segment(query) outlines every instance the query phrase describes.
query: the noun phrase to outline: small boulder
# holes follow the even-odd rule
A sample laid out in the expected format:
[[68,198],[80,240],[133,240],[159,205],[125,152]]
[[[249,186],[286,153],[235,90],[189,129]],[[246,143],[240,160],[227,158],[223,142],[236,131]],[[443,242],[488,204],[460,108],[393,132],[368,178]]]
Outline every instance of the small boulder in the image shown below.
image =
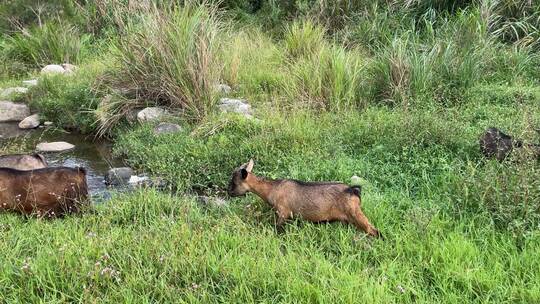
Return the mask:
[[74,72],[79,68],[73,64],[65,63],[61,65],[63,68],[66,74],[70,74]]
[[127,182],[133,186],[140,186],[144,185],[149,184],[149,178],[146,176],[142,176],[132,175]]
[[221,98],[220,101],[219,107],[222,112],[232,112],[241,114],[245,116],[245,117],[252,118],[252,114],[251,105],[248,104],[245,100],[237,99],[225,98]]
[[132,169],[128,167],[120,167],[118,168],[113,168],[109,170],[105,176],[105,184],[117,186],[118,185],[125,185],[129,183],[134,173],[133,169]]
[[214,91],[220,94],[228,94],[232,91],[231,87],[225,84],[218,84],[214,86]]
[[514,147],[521,147],[523,143],[519,140],[516,140],[511,136],[504,133],[500,130],[493,127],[489,127],[484,133],[479,140],[480,149],[484,156],[489,158],[494,157],[500,161],[504,160],[512,151]]
[[75,148],[76,147],[72,144],[65,142],[62,141],[58,142],[47,142],[39,143],[36,147],[36,148],[38,152],[62,152],[71,150]]
[[63,74],[67,71],[60,65],[50,64],[52,65],[47,65],[41,69],[41,74]]
[[159,107],[147,107],[137,113],[137,118],[140,123],[141,123],[158,120],[160,119],[167,114],[166,110]]
[[7,88],[0,92],[0,98],[8,99],[13,97],[13,96],[27,93],[28,89],[29,88],[23,87],[10,87],[12,88]]
[[24,119],[30,115],[30,111],[27,105],[23,104],[14,103],[9,101],[0,101],[0,122],[20,121]]
[[19,128],[24,129],[32,129],[37,127],[40,125],[39,114],[36,114],[29,116],[22,120],[19,124]]
[[163,134],[174,133],[178,132],[182,130],[181,126],[177,125],[177,124],[162,122],[163,123],[159,123],[154,129],[154,134],[157,135]]
[[202,196],[198,196],[197,199],[199,202],[200,203],[205,206],[209,206],[222,207],[227,205],[227,201],[221,198],[217,197]]
[[32,80],[28,80],[22,81],[22,84],[27,87],[37,86],[36,85],[38,84],[38,80],[36,79],[30,79]]

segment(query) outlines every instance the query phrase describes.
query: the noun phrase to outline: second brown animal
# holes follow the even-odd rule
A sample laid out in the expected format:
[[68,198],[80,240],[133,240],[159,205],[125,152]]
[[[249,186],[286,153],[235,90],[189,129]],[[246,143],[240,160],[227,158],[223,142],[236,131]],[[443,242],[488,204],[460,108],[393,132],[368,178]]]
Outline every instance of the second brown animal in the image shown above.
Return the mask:
[[286,220],[295,217],[299,217],[313,222],[334,221],[339,221],[352,224],[361,230],[374,237],[381,237],[380,233],[369,221],[361,209],[361,188],[357,186],[349,186],[345,184],[336,182],[322,182],[310,183],[287,179],[271,180],[255,176],[252,171],[255,162],[251,159],[248,163],[244,164],[233,172],[228,191],[231,196],[240,196],[250,192],[255,193],[272,207],[278,215],[277,226],[281,226]]

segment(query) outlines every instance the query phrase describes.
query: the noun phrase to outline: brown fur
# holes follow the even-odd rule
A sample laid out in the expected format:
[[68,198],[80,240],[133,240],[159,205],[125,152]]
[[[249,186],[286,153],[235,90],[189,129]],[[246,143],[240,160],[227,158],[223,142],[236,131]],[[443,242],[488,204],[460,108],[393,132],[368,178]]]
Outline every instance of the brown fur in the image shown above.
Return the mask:
[[0,156],[0,167],[10,168],[20,170],[31,170],[43,168],[47,168],[47,163],[43,155],[39,154],[28,155],[22,154],[15,154],[11,155],[6,155]]
[[0,209],[15,211],[26,214],[36,213],[40,216],[56,216],[79,211],[79,207],[86,202],[88,193],[86,179],[86,174],[84,168],[52,167],[50,168],[38,169],[30,171],[24,171],[6,168],[0,168]]
[[359,187],[351,187],[343,183],[331,182],[309,183],[286,179],[278,180],[269,180],[258,177],[251,173],[253,166],[253,161],[248,162],[233,172],[229,187],[229,195],[234,196],[241,196],[248,192],[252,192],[256,194],[271,206],[276,212],[278,217],[277,225],[281,226],[288,218],[299,217],[313,222],[330,221],[339,221],[352,224],[372,236],[379,237],[380,233],[369,221],[361,209],[361,195]]

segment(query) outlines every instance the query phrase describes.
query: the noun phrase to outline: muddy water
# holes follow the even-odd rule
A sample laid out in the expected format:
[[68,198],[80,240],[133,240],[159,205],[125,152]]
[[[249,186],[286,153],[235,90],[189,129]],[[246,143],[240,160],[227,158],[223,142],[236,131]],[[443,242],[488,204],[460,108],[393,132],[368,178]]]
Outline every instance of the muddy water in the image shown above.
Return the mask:
[[51,127],[40,128],[29,131],[19,129],[17,123],[0,123],[0,146],[10,142],[21,142],[28,148],[27,151],[33,151],[38,143],[42,142],[65,141],[75,145],[75,149],[71,151],[59,153],[43,153],[48,162],[49,166],[70,166],[68,167],[80,166],[85,167],[87,171],[87,181],[90,194],[98,201],[101,199],[106,199],[110,196],[107,188],[104,182],[104,174],[112,167],[122,166],[122,161],[118,159],[113,158],[111,154],[111,143],[103,140],[97,140],[91,136],[88,136],[73,132],[68,132]]

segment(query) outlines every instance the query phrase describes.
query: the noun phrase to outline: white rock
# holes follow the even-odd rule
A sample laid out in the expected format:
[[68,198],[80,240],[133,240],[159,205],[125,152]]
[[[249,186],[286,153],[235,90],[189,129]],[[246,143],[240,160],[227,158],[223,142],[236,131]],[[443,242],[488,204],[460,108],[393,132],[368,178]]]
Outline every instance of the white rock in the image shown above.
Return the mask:
[[49,126],[53,125],[53,122],[49,121],[46,121],[42,124],[45,126]]
[[67,71],[60,65],[51,64],[46,66],[41,70],[41,74],[63,74]]
[[36,79],[30,79],[32,80],[28,80],[22,81],[22,84],[27,87],[37,86],[36,85],[38,84],[38,80]]
[[29,116],[22,120],[19,124],[19,128],[24,129],[32,129],[38,127],[40,123],[39,116],[39,114],[35,114],[30,116]]
[[61,152],[71,150],[75,148],[76,147],[72,144],[65,142],[59,141],[61,142],[47,142],[39,143],[36,148],[38,152]]
[[128,183],[134,185],[142,183],[147,181],[150,179],[146,176],[142,176],[132,175],[129,180]]
[[27,93],[28,89],[29,88],[23,87],[10,87],[12,88],[7,88],[0,92],[0,98],[4,98],[7,99],[13,96],[14,95],[23,94]]
[[0,101],[0,122],[20,121],[29,116],[30,115],[30,111],[27,105],[23,104],[14,103],[9,101]]
[[140,123],[158,120],[167,114],[167,111],[159,107],[147,107],[137,113],[137,118]]
[[222,112],[233,112],[237,113],[242,114],[247,117],[250,118],[252,117],[252,113],[251,106],[245,100],[237,99],[225,98],[221,98],[220,101],[219,107]]

